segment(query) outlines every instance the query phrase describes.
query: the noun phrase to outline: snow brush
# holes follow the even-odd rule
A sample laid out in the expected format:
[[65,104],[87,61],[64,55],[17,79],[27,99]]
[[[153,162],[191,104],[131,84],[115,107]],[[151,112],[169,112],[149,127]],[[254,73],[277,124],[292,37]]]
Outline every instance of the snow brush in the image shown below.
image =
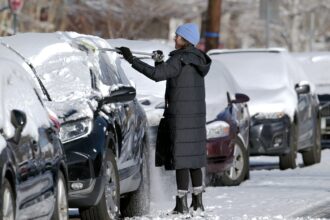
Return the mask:
[[[115,52],[120,54],[120,50],[113,48],[99,48],[92,45],[84,41],[80,41],[78,45],[78,48],[81,50],[86,51],[90,51],[94,52],[98,51],[105,52]],[[134,54],[146,56],[153,56],[153,53],[143,52],[135,51],[131,51],[132,54]]]

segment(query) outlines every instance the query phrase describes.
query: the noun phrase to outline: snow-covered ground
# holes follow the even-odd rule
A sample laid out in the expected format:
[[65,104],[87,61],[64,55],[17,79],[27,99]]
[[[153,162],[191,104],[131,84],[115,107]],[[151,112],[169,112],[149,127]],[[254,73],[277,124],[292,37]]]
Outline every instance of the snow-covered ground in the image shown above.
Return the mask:
[[[206,187],[204,195],[204,205],[206,210],[204,216],[198,215],[189,218],[192,219],[227,219],[244,220],[251,219],[255,220],[260,219],[264,220],[275,219],[326,219],[326,209],[328,202],[330,210],[330,150],[323,150],[321,163],[313,166],[303,167],[302,159],[299,153],[298,158],[299,167],[293,170],[280,171],[278,167],[278,157],[251,157],[251,172],[250,179],[244,182],[240,186],[234,187]],[[151,161],[152,183],[152,195],[151,212],[147,216],[130,218],[135,220],[154,219],[184,219],[188,216],[165,215],[173,209],[175,201],[175,184],[174,173],[153,167],[153,161]],[[190,203],[190,197],[187,202]]]
[[[284,171],[279,170],[277,157],[250,157],[250,169],[251,167],[250,179],[235,187],[206,187],[205,192],[203,195],[204,206],[206,210],[204,214],[186,215],[167,215],[174,208],[175,200],[175,177],[173,172],[165,171],[160,168],[155,168],[151,157],[151,191],[152,195],[151,210],[149,214],[141,217],[125,218],[125,220],[172,220],[189,219],[198,220],[202,219],[213,220],[301,220],[324,219],[330,219],[330,150],[326,149],[322,151],[321,163],[307,167],[303,167],[302,158],[298,154],[298,160],[299,166],[293,170],[289,169]],[[78,213],[71,209],[70,214],[76,214]],[[70,219],[80,219],[71,215]],[[188,205],[190,204],[191,199],[189,196]]]

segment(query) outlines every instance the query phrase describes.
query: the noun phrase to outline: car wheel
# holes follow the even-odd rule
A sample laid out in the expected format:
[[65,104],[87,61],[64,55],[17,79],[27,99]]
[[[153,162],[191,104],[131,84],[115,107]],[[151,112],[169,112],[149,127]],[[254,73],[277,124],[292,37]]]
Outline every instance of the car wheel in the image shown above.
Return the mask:
[[107,150],[106,161],[104,165],[104,175],[106,179],[106,182],[104,186],[104,191],[101,198],[99,202],[96,206],[85,208],[79,208],[80,215],[82,220],[92,220],[96,219],[109,220],[118,219],[119,214],[120,200],[119,176],[118,170],[114,154],[109,150]]
[[249,169],[249,157],[248,152],[244,145],[240,139],[236,138],[235,140],[234,138],[234,157],[232,166],[227,170],[220,176],[213,176],[211,182],[213,184],[217,186],[219,185],[222,186],[236,186],[240,184],[247,177]]
[[303,160],[305,166],[314,165],[312,164],[319,163],[321,159],[321,140],[320,142],[321,136],[320,127],[320,123],[317,123],[315,130],[314,141],[314,145],[310,151],[302,152]]
[[282,155],[279,158],[279,165],[281,170],[290,169],[288,168],[295,169],[296,167],[297,148],[297,126],[293,123],[292,123],[289,134],[290,138],[289,145],[290,151],[288,154]]
[[58,176],[58,178],[56,188],[56,195],[54,214],[53,212],[52,220],[64,220],[68,219],[68,201],[67,192],[66,181],[61,171],[59,171]]
[[121,200],[121,213],[123,217],[129,217],[145,215],[145,214],[149,213],[150,205],[150,183],[149,160],[149,152],[147,142],[148,141],[144,141],[141,157],[142,162],[141,173],[141,178],[142,176],[141,182],[139,188],[135,191],[128,194],[123,198]]
[[15,200],[13,190],[9,181],[8,181],[5,177],[4,182],[1,188],[1,198],[0,205],[1,203],[0,209],[1,207],[0,214],[0,219],[4,219],[13,220],[15,219]]

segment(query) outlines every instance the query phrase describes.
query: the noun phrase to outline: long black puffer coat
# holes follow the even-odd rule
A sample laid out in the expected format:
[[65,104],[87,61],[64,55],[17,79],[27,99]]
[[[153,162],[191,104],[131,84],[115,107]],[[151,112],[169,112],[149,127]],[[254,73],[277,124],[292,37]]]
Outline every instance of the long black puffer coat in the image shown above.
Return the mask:
[[165,118],[169,118],[171,148],[172,150],[167,157],[171,157],[168,161],[172,161],[172,164],[165,164],[165,169],[200,168],[206,166],[206,114],[205,93],[204,76],[208,73],[211,63],[211,59],[203,52],[192,46],[173,51],[169,54],[170,58],[165,62],[154,67],[147,64],[136,58],[133,60],[132,67],[145,75],[149,78],[156,81],[167,80],[166,87],[165,98],[166,102],[164,114]]

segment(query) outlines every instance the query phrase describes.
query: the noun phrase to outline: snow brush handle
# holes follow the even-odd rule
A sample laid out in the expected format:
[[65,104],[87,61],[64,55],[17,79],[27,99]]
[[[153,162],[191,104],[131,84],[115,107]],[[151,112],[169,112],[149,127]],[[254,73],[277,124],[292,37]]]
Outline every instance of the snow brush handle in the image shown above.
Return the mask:
[[[131,51],[132,54],[142,55],[151,56],[154,54],[152,53],[143,52],[135,51]],[[116,49],[108,48],[100,48],[97,50],[102,51],[108,51],[115,52],[119,53],[120,51]]]

